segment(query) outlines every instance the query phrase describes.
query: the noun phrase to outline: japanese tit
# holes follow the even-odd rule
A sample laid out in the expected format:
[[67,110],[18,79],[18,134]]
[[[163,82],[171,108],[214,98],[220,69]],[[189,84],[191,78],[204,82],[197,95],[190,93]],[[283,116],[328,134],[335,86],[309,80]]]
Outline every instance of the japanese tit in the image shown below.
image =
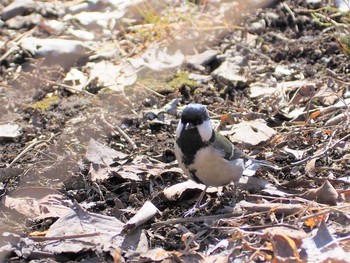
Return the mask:
[[[214,130],[206,107],[200,104],[191,103],[184,108],[179,122],[176,131],[175,153],[179,166],[183,170],[185,175],[197,182],[206,185],[194,208],[199,209],[201,201],[204,196],[208,186],[222,186],[234,181],[236,191],[236,186],[242,174],[246,167],[246,162],[249,158],[238,148],[233,145],[227,138]],[[252,163],[270,167],[275,165],[268,162],[251,159]]]

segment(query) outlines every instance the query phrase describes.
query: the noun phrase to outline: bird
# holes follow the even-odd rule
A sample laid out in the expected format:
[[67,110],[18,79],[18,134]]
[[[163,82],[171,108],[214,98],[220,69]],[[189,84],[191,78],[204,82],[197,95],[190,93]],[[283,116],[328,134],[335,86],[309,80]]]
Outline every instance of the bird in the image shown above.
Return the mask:
[[176,130],[174,150],[177,161],[179,166],[183,171],[186,176],[198,183],[206,185],[195,205],[192,209],[185,213],[185,216],[190,216],[207,204],[201,205],[202,200],[209,186],[218,187],[234,182],[234,196],[236,191],[238,182],[245,170],[247,161],[251,159],[251,162],[260,166],[267,166],[278,170],[278,166],[266,161],[253,159],[247,156],[242,150],[235,146],[231,141],[214,129],[207,109],[204,105],[195,103],[189,103],[183,110]]

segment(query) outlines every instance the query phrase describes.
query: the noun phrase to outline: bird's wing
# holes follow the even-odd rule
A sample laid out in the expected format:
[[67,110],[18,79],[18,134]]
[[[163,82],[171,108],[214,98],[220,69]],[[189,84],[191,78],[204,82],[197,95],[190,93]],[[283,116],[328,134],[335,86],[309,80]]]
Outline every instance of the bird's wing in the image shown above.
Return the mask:
[[257,160],[246,155],[244,153],[242,150],[232,144],[226,137],[222,135],[218,132],[215,132],[215,138],[213,144],[214,148],[219,150],[219,151],[223,152],[224,156],[225,159],[229,160],[240,159],[244,159],[245,161],[250,160],[252,164],[256,164],[260,166],[268,167],[275,170],[279,170],[283,169],[281,168],[277,165],[267,161],[263,160]]
[[224,153],[224,158],[228,160],[236,159],[241,158],[245,158],[245,154],[237,147],[236,147],[225,137],[218,132],[215,132],[215,139],[213,143],[214,148],[215,148]]

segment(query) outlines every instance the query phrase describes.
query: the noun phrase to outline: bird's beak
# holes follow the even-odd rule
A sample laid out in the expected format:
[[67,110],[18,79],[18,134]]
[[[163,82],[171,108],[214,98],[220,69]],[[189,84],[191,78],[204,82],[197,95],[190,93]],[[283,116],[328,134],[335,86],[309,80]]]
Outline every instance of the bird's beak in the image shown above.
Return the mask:
[[185,126],[185,130],[191,129],[194,128],[194,125],[190,123],[186,123]]

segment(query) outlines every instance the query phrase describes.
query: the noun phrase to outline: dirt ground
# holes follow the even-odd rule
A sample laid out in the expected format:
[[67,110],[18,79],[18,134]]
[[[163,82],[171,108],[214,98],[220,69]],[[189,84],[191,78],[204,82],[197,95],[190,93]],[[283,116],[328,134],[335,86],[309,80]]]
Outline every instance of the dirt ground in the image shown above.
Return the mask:
[[[13,233],[23,238],[35,232],[48,230],[58,217],[36,218],[5,205],[4,198],[24,189],[55,189],[67,200],[78,203],[88,212],[116,218],[126,224],[148,200],[161,212],[129,231],[136,235],[145,235],[148,245],[142,253],[128,247],[112,254],[91,249],[70,252],[39,254],[34,248],[28,255],[20,247],[28,249],[29,243],[11,243],[12,248],[2,255],[6,262],[49,262],[153,262],[198,262],[206,260],[210,262],[268,262],[277,257],[292,258],[278,253],[282,241],[262,229],[277,225],[311,234],[314,229],[318,229],[323,218],[336,238],[350,236],[349,204],[347,194],[350,182],[347,178],[350,170],[348,97],[350,93],[349,56],[342,34],[348,34],[349,15],[332,9],[334,1],[321,1],[315,4],[289,0],[278,1],[265,7],[247,10],[240,21],[226,21],[226,28],[215,36],[214,40],[198,46],[196,51],[215,50],[218,54],[200,70],[189,63],[164,72],[138,72],[138,84],[125,87],[122,92],[117,92],[90,82],[85,91],[73,91],[61,84],[72,67],[82,68],[84,61],[66,68],[59,65],[46,65],[42,59],[35,58],[19,49],[4,57],[10,46],[1,47],[0,90],[0,124],[15,123],[21,125],[21,134],[13,138],[0,138],[0,182],[1,206],[0,233]],[[255,145],[242,141],[234,142],[249,155],[272,162],[283,168],[279,171],[260,169],[254,176],[276,188],[239,187],[236,207],[231,207],[232,184],[207,194],[205,198],[210,204],[192,218],[183,218],[184,213],[194,205],[200,192],[199,188],[187,189],[170,201],[163,190],[187,180],[177,168],[174,152],[174,137],[181,106],[194,102],[206,105],[212,117],[226,127],[259,118],[265,120],[268,127],[274,129],[275,135]],[[86,153],[92,149],[91,138],[125,156],[107,166],[118,169],[123,166],[131,169],[122,174],[115,171],[106,178],[93,179],[94,174],[101,176],[102,163],[98,169]],[[245,77],[243,81],[235,81],[218,75],[216,69],[234,57],[240,57],[240,74]],[[38,37],[51,37],[33,25],[13,30],[6,24],[0,28],[2,42],[6,43],[30,30]],[[304,212],[279,212],[270,207],[267,211],[246,207],[242,201],[257,204],[283,203],[304,206]],[[193,73],[210,76],[209,82],[201,83],[183,77]],[[168,253],[160,261],[148,252],[160,248]],[[178,98],[174,114],[164,111],[164,106]],[[284,85],[283,95],[265,91],[271,87],[277,87],[280,82]],[[327,181],[334,191],[322,193],[316,192]],[[319,216],[311,224],[307,219],[313,212]],[[339,246],[346,252],[350,251],[349,242]],[[118,34],[113,41],[125,40],[125,36]],[[335,190],[335,200],[328,198]],[[46,19],[58,16],[48,13]],[[10,1],[5,1],[1,6],[6,7]],[[139,176],[135,181],[130,173]]]

